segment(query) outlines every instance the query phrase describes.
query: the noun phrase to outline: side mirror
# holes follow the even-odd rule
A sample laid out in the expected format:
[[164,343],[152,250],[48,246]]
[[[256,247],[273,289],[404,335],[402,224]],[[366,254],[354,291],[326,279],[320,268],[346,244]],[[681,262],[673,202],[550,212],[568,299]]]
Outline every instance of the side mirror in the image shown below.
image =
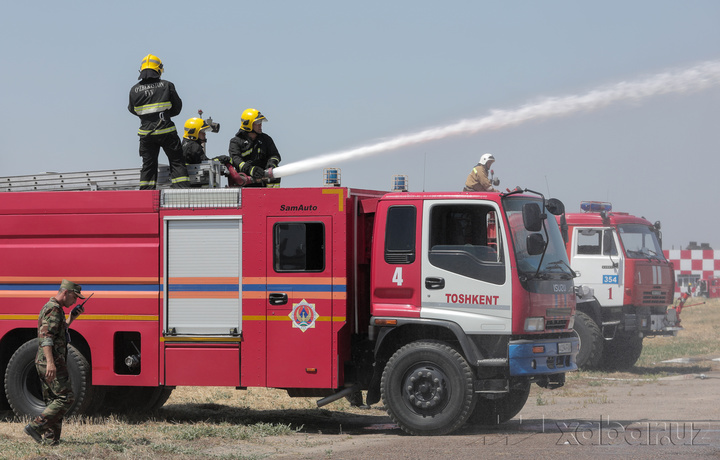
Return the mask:
[[537,255],[542,254],[545,248],[546,244],[542,234],[538,233],[533,233],[527,236],[526,245],[527,251],[529,255]]
[[543,216],[540,207],[537,203],[527,203],[523,205],[522,214],[523,218],[523,222],[525,229],[531,232],[538,232],[542,230],[542,222]]
[[553,198],[549,198],[546,203],[546,209],[552,214],[558,216],[564,214],[565,212],[564,204],[560,200]]
[[567,244],[569,240],[569,228],[564,214],[562,214],[560,220],[560,228],[562,237],[565,244]]

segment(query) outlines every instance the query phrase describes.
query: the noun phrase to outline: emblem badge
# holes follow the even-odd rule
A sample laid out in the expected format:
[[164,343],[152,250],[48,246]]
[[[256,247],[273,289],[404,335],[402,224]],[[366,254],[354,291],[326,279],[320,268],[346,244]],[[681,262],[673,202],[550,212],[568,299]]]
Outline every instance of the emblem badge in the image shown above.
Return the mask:
[[293,305],[293,309],[289,315],[288,315],[292,321],[293,328],[299,328],[303,332],[310,328],[314,328],[316,320],[319,316],[315,310],[315,304],[310,304],[304,299],[300,302]]

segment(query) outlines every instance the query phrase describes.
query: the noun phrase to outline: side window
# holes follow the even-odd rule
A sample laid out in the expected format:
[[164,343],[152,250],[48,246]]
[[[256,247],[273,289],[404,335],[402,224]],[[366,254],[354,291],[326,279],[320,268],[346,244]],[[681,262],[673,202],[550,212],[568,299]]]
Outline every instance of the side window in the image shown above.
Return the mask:
[[604,230],[603,253],[605,255],[615,256],[618,255],[617,246],[616,248],[615,240],[613,236],[613,231],[609,229]]
[[436,205],[431,208],[430,223],[429,262],[435,266],[470,278],[502,285],[505,281],[505,265],[503,260],[501,235],[496,226],[497,218],[495,210],[491,207],[477,204],[454,204],[450,205]]
[[601,255],[601,243],[602,229],[578,229],[576,244],[576,253],[580,255]]
[[275,224],[273,230],[273,264],[275,272],[320,272],[324,270],[325,252],[325,233],[324,224],[317,222],[289,222]]
[[393,206],[388,209],[385,238],[385,262],[392,264],[411,264],[415,261],[416,209],[414,206]]

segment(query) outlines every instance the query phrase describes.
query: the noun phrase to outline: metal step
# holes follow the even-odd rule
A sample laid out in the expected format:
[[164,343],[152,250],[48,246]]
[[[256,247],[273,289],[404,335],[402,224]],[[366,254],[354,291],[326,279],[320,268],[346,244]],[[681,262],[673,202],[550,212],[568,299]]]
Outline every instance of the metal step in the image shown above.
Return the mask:
[[[59,173],[52,172],[23,176],[0,177],[0,191],[8,192],[27,191],[89,190],[126,190],[139,189],[140,173],[140,168],[105,170],[79,172]],[[206,161],[200,164],[187,165],[191,187],[198,187],[219,188],[223,165],[213,161]],[[171,185],[169,165],[159,165],[157,183],[157,188],[169,188]]]

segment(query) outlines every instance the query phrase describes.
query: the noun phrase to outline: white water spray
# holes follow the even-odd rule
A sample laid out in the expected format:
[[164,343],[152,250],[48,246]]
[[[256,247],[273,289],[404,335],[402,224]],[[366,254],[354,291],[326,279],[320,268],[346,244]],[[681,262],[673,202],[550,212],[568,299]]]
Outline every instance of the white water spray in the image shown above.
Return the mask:
[[720,61],[708,61],[688,69],[658,74],[642,80],[623,82],[593,90],[583,95],[547,98],[537,103],[530,103],[513,110],[491,110],[490,115],[480,118],[463,120],[445,127],[428,129],[412,134],[402,135],[371,145],[319,156],[277,167],[273,171],[274,177],[283,177],[335,165],[341,162],[365,157],[391,150],[457,135],[474,133],[493,130],[515,125],[531,120],[572,114],[576,112],[597,110],[615,102],[624,101],[637,101],[649,97],[672,93],[683,93],[702,90],[720,84]]

